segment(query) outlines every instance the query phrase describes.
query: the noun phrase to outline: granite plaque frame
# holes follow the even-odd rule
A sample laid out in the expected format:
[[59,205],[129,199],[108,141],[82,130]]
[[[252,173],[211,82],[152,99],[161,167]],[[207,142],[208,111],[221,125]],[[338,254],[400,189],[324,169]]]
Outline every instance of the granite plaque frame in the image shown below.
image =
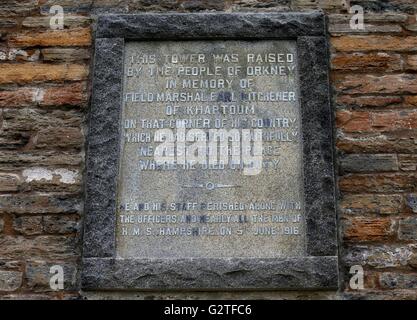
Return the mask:
[[[220,14],[165,14],[105,15],[98,18],[96,37],[92,104],[90,114],[86,166],[86,193],[82,280],[83,290],[246,290],[281,290],[338,289],[338,271],[334,168],[333,163],[333,131],[329,92],[328,63],[329,59],[325,16],[319,12],[305,13]],[[307,256],[299,258],[232,258],[206,259],[202,258],[172,259],[116,259],[116,209],[118,166],[120,147],[120,124],[123,89],[123,57],[125,41],[176,40],[260,40],[296,40],[299,66],[300,99],[302,119],[305,217],[306,221]]]

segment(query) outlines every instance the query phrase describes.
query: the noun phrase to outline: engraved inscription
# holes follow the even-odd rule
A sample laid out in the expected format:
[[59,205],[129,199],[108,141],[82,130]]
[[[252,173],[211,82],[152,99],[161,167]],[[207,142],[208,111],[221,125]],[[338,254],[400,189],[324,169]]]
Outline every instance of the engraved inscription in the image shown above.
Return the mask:
[[305,255],[305,223],[303,191],[301,126],[296,43],[292,41],[177,41],[127,42],[125,50],[124,90],[123,99],[120,168],[118,188],[117,235],[117,256],[125,258],[216,258],[251,257],[255,258],[296,257]]

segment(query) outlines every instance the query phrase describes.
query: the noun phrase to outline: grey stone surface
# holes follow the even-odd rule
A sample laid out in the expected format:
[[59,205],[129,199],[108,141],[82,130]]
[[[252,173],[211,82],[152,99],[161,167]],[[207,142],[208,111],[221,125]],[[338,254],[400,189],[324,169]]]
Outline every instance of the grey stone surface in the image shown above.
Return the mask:
[[84,247],[84,256],[105,257],[113,256],[115,248],[115,221],[116,199],[116,184],[118,172],[119,138],[120,116],[122,93],[123,57],[124,39],[97,39],[95,50],[95,63],[92,104],[90,115],[88,138],[86,170],[86,191]]
[[127,15],[103,15],[98,18],[97,37],[101,38],[150,39],[193,39],[210,38],[227,39],[274,38],[289,39],[304,36],[325,36],[325,19],[323,14],[318,12],[309,13],[267,13],[257,14],[235,13],[231,14],[219,13],[187,14],[149,14]]
[[[298,93],[298,68],[296,42],[287,40],[271,41],[216,40],[212,41],[151,41],[129,42],[126,46],[125,68],[137,68],[142,70],[139,76],[125,76],[124,87],[126,97],[139,93],[171,93],[205,94],[207,101],[194,100],[174,103],[178,108],[177,115],[166,115],[166,106],[173,103],[156,101],[148,102],[128,100],[123,105],[122,123],[135,122],[135,127],[122,128],[117,218],[117,257],[132,258],[233,258],[272,258],[305,256],[305,224],[303,194],[303,163],[301,129],[301,114]],[[224,168],[212,170],[205,168],[201,163],[194,165],[195,169],[185,169],[180,164],[177,168],[154,170],[140,170],[140,162],[154,162],[154,155],[139,154],[139,148],[151,147],[153,151],[160,145],[154,138],[157,129],[140,126],[143,119],[163,122],[165,127],[171,128],[170,121],[186,119],[203,119],[209,121],[208,128],[199,128],[205,137],[214,129],[216,120],[224,121],[224,130],[235,129],[239,135],[239,153],[242,128],[254,133],[256,128],[262,130],[264,148],[276,148],[272,154],[263,156],[264,165],[258,174],[249,175],[230,166],[231,157],[226,158]],[[254,92],[264,95],[271,92],[293,94],[295,98],[276,101],[253,100],[249,101],[240,95]],[[193,62],[168,63],[165,56],[182,56],[186,54],[204,55],[204,61],[198,64]],[[204,73],[198,76],[182,75],[180,69],[193,67],[216,68],[217,75]],[[264,57],[269,54],[278,54],[292,58],[273,63],[250,61],[249,55]],[[127,217],[170,217],[171,221],[160,223],[137,221],[122,221]],[[250,75],[255,68],[270,68],[278,65],[286,71],[279,74],[263,73],[256,75]],[[139,55],[149,56],[155,55],[156,64],[133,63],[131,58]],[[175,76],[152,76],[149,71],[154,70],[155,66],[159,68],[172,68]],[[171,204],[204,204],[208,208],[170,209]],[[147,133],[151,137],[149,142],[132,142],[125,138]],[[245,209],[209,209],[210,204],[240,205]],[[144,204],[166,204],[169,209],[137,209]],[[213,60],[213,56],[227,55],[234,55],[236,63]],[[253,80],[252,88],[240,88],[239,80],[249,78]],[[254,111],[239,114],[228,111],[231,107],[249,108]],[[238,76],[227,74],[229,66],[239,66],[241,70]],[[182,83],[191,79],[197,82],[197,88],[182,87]],[[166,89],[166,82],[174,77],[178,85],[172,89]],[[266,138],[267,134],[281,134],[284,138],[270,141]],[[225,91],[233,96],[233,101],[220,100]],[[194,112],[199,107],[210,110],[209,114]],[[219,223],[216,218],[231,218],[236,220]],[[200,85],[200,81],[216,82],[214,86]],[[217,81],[230,82],[225,87],[217,85]],[[171,234],[179,229],[188,230],[179,235]],[[226,187],[206,188],[207,184]],[[232,125],[238,120],[242,122],[237,128]],[[180,131],[174,123],[173,134]],[[245,160],[239,155],[239,165]],[[269,121],[277,126],[271,128]],[[192,216],[198,221],[189,221]],[[208,146],[204,143],[204,153]]]
[[310,289],[338,288],[337,257],[304,257],[292,259],[162,259],[84,259],[82,285],[85,290],[100,288],[105,289],[162,289],[166,290],[173,289],[188,289],[192,290],[213,289]]
[[172,291],[166,291],[162,289],[157,291],[115,291],[82,291],[82,297],[88,300],[148,300],[197,300],[337,300],[340,296],[333,290],[322,290],[318,291],[306,290],[296,290],[292,291],[286,290],[241,290],[221,291],[217,290],[197,291],[186,291],[182,290]]
[[304,153],[304,173],[305,199],[307,226],[307,253],[314,256],[331,256],[337,254],[337,244],[335,210],[335,189],[333,143],[333,129],[329,96],[329,79],[328,75],[329,65],[327,40],[323,37],[299,37],[298,42],[298,47],[300,75],[300,91],[302,114],[302,122]]
[[[198,289],[205,286],[216,289],[243,288],[273,289],[282,288],[291,289],[310,288],[318,289],[337,288],[338,282],[334,185],[332,126],[329,100],[328,67],[328,49],[325,34],[325,22],[322,14],[315,12],[299,14],[236,15],[218,16],[212,14],[194,15],[169,15],[107,16],[99,18],[97,36],[114,39],[97,39],[94,85],[87,162],[87,189],[84,252],[83,287],[89,290],[142,288],[155,289],[166,287]],[[303,121],[302,125],[304,144],[304,175],[307,235],[307,257],[292,259],[193,259],[181,260],[114,259],[115,253],[115,215],[116,181],[118,166],[119,111],[121,104],[122,55],[125,39],[147,40],[152,39],[168,40],[173,39],[237,39],[272,39],[276,40],[291,39],[297,40],[297,45],[300,73],[300,90]]]

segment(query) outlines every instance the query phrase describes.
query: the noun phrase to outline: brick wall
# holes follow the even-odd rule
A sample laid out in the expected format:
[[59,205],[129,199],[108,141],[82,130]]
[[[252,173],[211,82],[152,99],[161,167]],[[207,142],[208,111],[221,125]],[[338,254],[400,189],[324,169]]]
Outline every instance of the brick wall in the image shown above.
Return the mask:
[[[190,12],[205,11],[296,11],[322,8],[328,15],[332,57],[331,80],[337,132],[336,149],[338,165],[341,292],[306,293],[302,292],[210,293],[162,293],[132,294],[108,293],[105,297],[142,298],[331,298],[417,298],[417,0],[346,1],[342,0],[73,0],[1,0],[0,5],[0,299],[43,298],[71,299],[80,297],[79,286],[80,256],[82,236],[84,158],[86,122],[89,106],[93,28],[95,16],[101,12],[126,12],[164,11]],[[351,31],[346,13],[350,5],[362,5],[365,9],[366,31]],[[365,268],[365,291],[348,290],[349,266],[358,264]],[[65,291],[53,292],[49,287],[49,268],[56,263],[65,267]],[[55,31],[49,29],[49,8],[54,4],[63,5],[66,14],[65,30]],[[104,297],[100,294],[88,294],[91,298]]]

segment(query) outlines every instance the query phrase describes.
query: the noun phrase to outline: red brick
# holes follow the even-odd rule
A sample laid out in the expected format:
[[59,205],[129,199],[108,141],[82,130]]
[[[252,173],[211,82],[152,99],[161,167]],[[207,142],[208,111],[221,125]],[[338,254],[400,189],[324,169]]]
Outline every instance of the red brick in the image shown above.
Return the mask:
[[371,127],[371,121],[369,112],[359,111],[351,111],[341,110],[336,113],[336,121],[337,127],[347,132],[369,131]]
[[389,218],[360,217],[356,217],[344,220],[344,229],[343,233],[345,241],[352,242],[362,242],[381,241],[385,241],[393,238],[395,222]]
[[334,49],[338,51],[348,51],[346,52],[365,51],[377,50],[384,51],[417,51],[417,38],[412,36],[406,37],[400,37],[381,35],[376,36],[347,36],[335,37],[331,38],[331,43]]
[[342,197],[340,202],[340,206],[342,213],[349,214],[364,214],[368,213],[389,214],[393,214],[401,212],[404,206],[403,196],[399,195],[389,195],[367,194],[347,194]]
[[341,95],[336,97],[336,102],[337,104],[344,107],[381,107],[381,108],[390,106],[391,107],[399,105],[402,103],[402,97],[398,96],[359,96]]
[[400,54],[374,53],[367,54],[363,53],[352,53],[350,54],[337,54],[332,57],[332,69],[336,70],[347,71],[367,72],[372,71],[387,72],[398,71],[402,69],[402,65],[403,63]]
[[417,129],[417,110],[405,111],[376,112],[362,111],[352,111],[342,110],[337,112],[336,116],[337,126],[340,129],[346,132],[379,132],[401,130]]
[[0,84],[11,84],[15,83],[19,84],[43,82],[48,81],[78,81],[87,79],[89,71],[87,65],[69,64],[61,64],[57,65],[53,64],[45,64],[23,63],[21,64],[0,64]]
[[417,190],[417,173],[382,173],[376,174],[352,174],[341,177],[339,181],[339,187],[342,192],[353,193],[369,193],[371,192],[382,193],[413,192]]
[[64,105],[77,106],[82,106],[86,104],[87,100],[87,87],[85,83],[77,83],[65,86],[53,87],[48,88],[44,90],[43,98],[38,105],[42,106],[60,106]]
[[91,32],[89,28],[78,28],[80,29],[58,30],[50,30],[42,32],[33,32],[33,31],[22,34],[16,34],[11,36],[9,40],[9,45],[15,47],[23,47],[46,46],[90,46],[92,41],[91,36]]
[[339,75],[334,77],[335,88],[344,94],[368,94],[372,93],[379,94],[417,94],[417,76],[414,74],[390,74],[381,76],[371,75]]
[[408,96],[404,97],[404,102],[405,106],[417,107],[417,96]]
[[407,57],[407,69],[414,70],[414,71],[417,70],[417,55],[411,55]]
[[86,83],[82,82],[68,85],[43,88],[21,88],[4,91],[0,91],[0,107],[8,108],[17,107],[44,106],[61,106],[65,105],[70,106],[84,106],[88,102],[87,87]]
[[20,88],[15,90],[5,91],[0,91],[0,107],[8,108],[13,107],[23,107],[32,106],[36,104],[36,98],[38,90],[31,88]]

